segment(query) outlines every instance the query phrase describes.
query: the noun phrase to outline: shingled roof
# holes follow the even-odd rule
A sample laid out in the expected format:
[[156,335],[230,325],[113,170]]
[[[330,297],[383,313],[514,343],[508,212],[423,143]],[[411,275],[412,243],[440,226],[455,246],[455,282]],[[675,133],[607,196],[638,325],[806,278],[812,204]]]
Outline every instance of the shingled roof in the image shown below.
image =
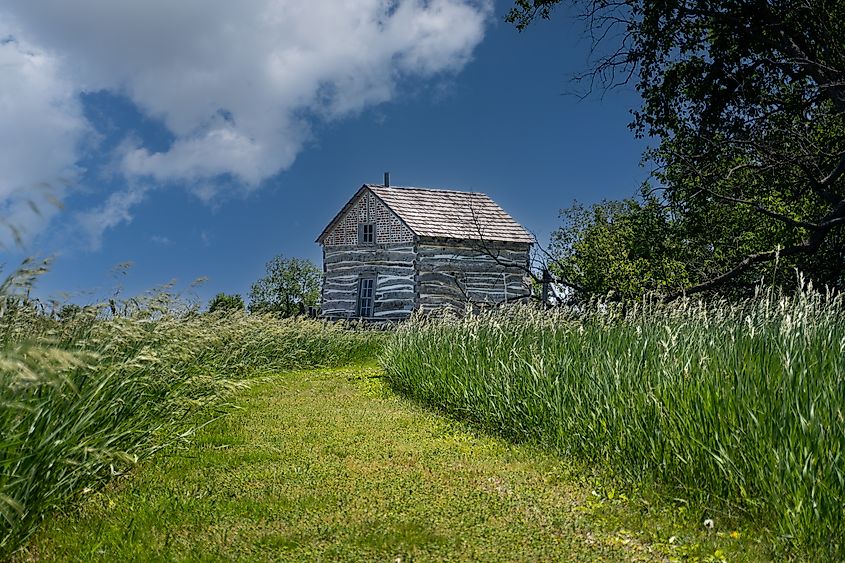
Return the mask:
[[317,240],[321,242],[334,225],[364,190],[369,190],[385,203],[417,236],[428,237],[525,243],[534,243],[533,237],[517,222],[487,195],[479,192],[466,192],[451,190],[409,187],[399,187],[365,184],[329,224]]

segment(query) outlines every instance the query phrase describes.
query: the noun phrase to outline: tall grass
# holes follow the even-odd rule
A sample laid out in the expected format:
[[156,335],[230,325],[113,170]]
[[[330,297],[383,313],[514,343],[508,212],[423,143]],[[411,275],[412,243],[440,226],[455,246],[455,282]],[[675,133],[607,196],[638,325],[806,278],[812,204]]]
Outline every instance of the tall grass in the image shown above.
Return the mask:
[[845,559],[845,304],[842,299],[809,291],[790,298],[767,295],[739,304],[693,302],[620,306],[600,302],[582,311],[541,312],[523,307],[462,319],[418,320],[402,328],[387,345],[382,360],[392,387],[416,399],[515,438],[532,440],[605,467],[631,482],[652,481],[711,514],[721,511],[753,519],[774,531],[782,548],[796,548],[836,559]]
[[189,434],[194,426],[215,417],[231,392],[244,386],[248,377],[259,373],[318,366],[339,365],[372,357],[384,336],[374,332],[354,331],[317,321],[242,314],[199,315],[165,293],[82,310],[70,318],[58,320],[9,288],[19,282],[7,280],[0,290],[0,559],[5,559],[25,540],[46,512],[132,466],[136,461]]

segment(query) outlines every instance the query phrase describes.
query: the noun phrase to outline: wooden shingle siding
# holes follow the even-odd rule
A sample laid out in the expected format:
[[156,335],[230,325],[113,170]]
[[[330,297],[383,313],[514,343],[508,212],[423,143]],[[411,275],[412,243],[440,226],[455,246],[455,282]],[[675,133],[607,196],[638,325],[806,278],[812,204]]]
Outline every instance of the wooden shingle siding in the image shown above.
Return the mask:
[[440,237],[456,240],[478,240],[531,244],[535,241],[528,232],[486,194],[475,192],[464,192],[449,190],[375,186],[365,185],[373,193],[401,218],[414,234],[423,237]]
[[384,244],[368,246],[325,246],[325,273],[322,300],[322,315],[331,318],[353,318],[357,316],[358,282],[363,277],[375,277],[375,303],[373,317],[383,319],[394,319],[407,317],[412,309],[414,300],[414,273],[415,251],[413,244]]

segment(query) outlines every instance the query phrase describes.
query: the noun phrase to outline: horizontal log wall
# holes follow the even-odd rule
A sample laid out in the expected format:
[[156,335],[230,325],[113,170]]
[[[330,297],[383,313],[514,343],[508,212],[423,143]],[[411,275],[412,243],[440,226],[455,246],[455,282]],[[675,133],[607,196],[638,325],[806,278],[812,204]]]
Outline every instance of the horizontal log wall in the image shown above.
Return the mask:
[[355,318],[357,314],[358,285],[361,278],[371,276],[376,277],[375,292],[374,317],[380,319],[405,319],[413,309],[415,296],[415,247],[411,244],[363,246],[324,246],[324,277],[322,297],[322,316],[333,319]]
[[470,304],[496,304],[530,295],[530,290],[525,280],[529,257],[530,245],[522,244],[485,242],[483,247],[471,241],[454,242],[446,240],[423,240],[418,243],[417,264],[417,306],[425,312],[447,307],[462,311]]

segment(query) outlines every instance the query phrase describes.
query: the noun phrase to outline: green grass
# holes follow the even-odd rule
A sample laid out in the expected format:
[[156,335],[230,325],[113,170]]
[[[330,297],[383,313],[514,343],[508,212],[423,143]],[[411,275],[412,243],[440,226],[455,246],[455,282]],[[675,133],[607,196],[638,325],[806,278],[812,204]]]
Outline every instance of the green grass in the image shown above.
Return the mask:
[[766,555],[747,531],[733,539],[726,530],[709,534],[675,506],[619,496],[597,475],[532,446],[515,444],[477,432],[444,416],[434,414],[390,393],[376,368],[349,368],[283,374],[237,395],[238,409],[200,430],[193,441],[146,462],[105,489],[82,494],[78,507],[47,521],[18,556],[18,560],[146,561],[150,560],[357,561],[664,560],[668,557],[692,557],[699,560],[760,560]]
[[82,490],[96,488],[167,445],[184,439],[197,426],[215,417],[230,395],[243,388],[258,374],[287,369],[340,365],[372,356],[385,338],[380,333],[348,330],[341,326],[301,319],[282,320],[262,315],[199,315],[159,292],[145,301],[136,299],[86,310],[71,319],[57,320],[28,300],[8,294],[6,286],[0,286],[0,559],[5,559],[32,533],[45,514],[68,503]]
[[419,320],[402,328],[387,346],[382,360],[393,388],[417,401],[516,440],[532,442],[592,465],[611,469],[625,491],[636,485],[679,500],[698,519],[713,518],[721,526],[744,521],[770,531],[763,535],[779,555],[845,560],[845,305],[842,298],[807,292],[787,299],[768,295],[740,304],[683,302],[668,306],[596,304],[579,311],[542,312],[520,307],[464,319]]

